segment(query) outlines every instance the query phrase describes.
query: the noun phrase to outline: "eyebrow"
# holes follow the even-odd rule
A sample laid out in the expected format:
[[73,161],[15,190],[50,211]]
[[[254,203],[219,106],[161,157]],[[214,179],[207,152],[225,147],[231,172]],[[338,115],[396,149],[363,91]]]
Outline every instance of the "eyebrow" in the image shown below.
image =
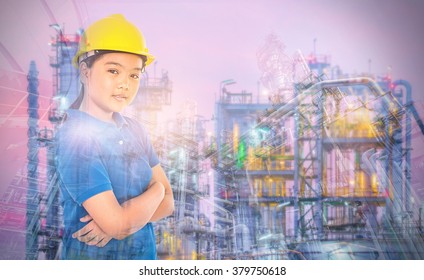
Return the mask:
[[[123,65],[117,62],[109,61],[111,62],[107,62],[103,65],[111,65],[118,66],[124,68],[126,68]],[[132,69],[140,72],[142,72],[143,68],[144,67],[139,68],[141,67],[136,67]]]

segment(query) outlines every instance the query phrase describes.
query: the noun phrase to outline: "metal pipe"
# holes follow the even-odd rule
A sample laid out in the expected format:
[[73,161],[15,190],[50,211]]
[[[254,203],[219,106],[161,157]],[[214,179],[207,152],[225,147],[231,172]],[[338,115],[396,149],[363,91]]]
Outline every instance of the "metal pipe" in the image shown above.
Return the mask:
[[299,146],[298,142],[299,136],[299,119],[300,119],[298,106],[297,101],[298,91],[295,86],[294,97],[295,95],[294,102],[294,112],[295,110],[294,116],[295,122],[294,120],[295,125],[294,132],[294,170],[294,178],[293,195],[295,198],[293,203],[294,205],[294,237],[297,241],[299,237],[299,198],[298,200],[299,192],[299,180],[300,172],[298,163],[299,161]]
[[307,93],[312,90],[316,90],[316,92],[320,91],[327,88],[341,87],[359,85],[364,85],[368,87],[369,87],[376,97],[385,95],[385,93],[378,84],[377,82],[372,79],[368,77],[358,77],[356,78],[351,78],[332,80],[326,80],[316,83],[306,90],[304,93]]
[[[202,200],[202,201],[207,203],[214,207],[215,208],[222,211],[231,217],[232,222],[233,226],[232,227],[233,235],[233,239],[234,247],[237,249],[236,230],[235,232],[236,223],[234,215],[228,210],[222,207],[215,203],[211,202],[207,200]],[[201,197],[197,195],[196,195],[193,196],[199,198]],[[237,250],[236,251],[236,257],[237,255]]]
[[[412,129],[411,118],[410,114],[412,110],[407,106],[405,117],[406,126],[405,139],[405,164],[404,168],[405,182],[405,209],[408,213],[411,209],[410,205],[411,197],[411,167],[410,169],[411,163],[411,133]],[[406,90],[406,105],[412,104],[412,88],[409,82],[402,80],[397,80],[393,82],[394,87],[393,90],[394,90],[399,86],[404,86]]]
[[38,109],[38,88],[39,84],[38,79],[38,72],[35,61],[31,61],[30,65],[30,69],[27,77],[28,81],[28,143],[28,149],[27,160],[28,158],[27,173],[28,185],[26,207],[26,259],[33,260],[38,258],[38,236],[40,225],[39,217],[40,209],[39,201],[36,198],[39,192],[38,185],[38,166],[39,162],[38,133],[38,122],[39,118]]
[[[286,114],[298,112],[295,108],[297,104],[301,104],[304,99],[308,96],[315,94],[325,89],[329,88],[333,88],[350,86],[363,85],[369,88],[376,98],[385,98],[387,102],[391,102],[395,104],[398,109],[402,107],[399,103],[393,96],[390,92],[384,92],[381,88],[376,81],[368,77],[359,77],[357,78],[351,78],[332,80],[326,80],[318,82],[307,88],[296,87],[296,91],[299,91],[300,93],[294,95],[292,99],[269,115],[268,118],[273,118],[273,117],[283,113]],[[357,109],[359,108],[352,108],[352,112]]]

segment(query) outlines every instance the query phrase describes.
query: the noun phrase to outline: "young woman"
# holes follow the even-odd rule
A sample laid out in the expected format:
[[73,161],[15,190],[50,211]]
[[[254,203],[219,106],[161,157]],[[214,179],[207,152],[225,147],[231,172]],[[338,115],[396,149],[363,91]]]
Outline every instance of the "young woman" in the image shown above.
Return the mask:
[[79,49],[74,59],[74,64],[79,67],[82,86],[80,95],[68,111],[62,125],[57,132],[57,168],[61,182],[60,190],[63,208],[64,230],[61,259],[156,259],[156,245],[154,231],[151,223],[172,214],[174,207],[173,194],[168,180],[161,166],[145,129],[137,122],[120,114],[123,109],[131,103],[138,91],[141,74],[154,58],[148,51],[142,33],[121,15],[117,14],[97,21],[86,29],[81,39]]

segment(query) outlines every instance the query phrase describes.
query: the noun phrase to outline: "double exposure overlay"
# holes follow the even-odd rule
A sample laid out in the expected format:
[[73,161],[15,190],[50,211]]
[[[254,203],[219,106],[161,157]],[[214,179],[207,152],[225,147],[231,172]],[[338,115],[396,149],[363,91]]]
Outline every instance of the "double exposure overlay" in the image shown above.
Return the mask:
[[[249,58],[257,69],[257,89],[239,90],[233,78],[202,77],[198,79],[213,79],[212,102],[199,92],[197,100],[186,99],[177,86],[179,73],[152,67],[142,74],[138,94],[124,114],[136,119],[149,131],[153,145],[172,186],[175,202],[174,214],[154,224],[158,258],[165,260],[303,260],[362,259],[371,260],[424,259],[424,195],[421,182],[424,159],[424,103],[415,100],[419,95],[411,81],[402,78],[402,73],[375,74],[371,70],[353,74],[334,64],[330,54],[322,55],[315,50],[290,51],[278,32],[265,32],[264,40],[248,43],[258,46]],[[78,70],[71,65],[84,27],[68,34],[58,22],[51,22],[49,36],[45,40],[50,52],[44,61],[29,60],[23,68],[18,64],[11,48],[2,43],[0,51],[10,67],[0,68],[0,128],[3,139],[0,148],[2,153],[0,207],[0,259],[58,259],[62,245],[63,223],[55,161],[55,134],[67,109],[79,94]],[[39,78],[39,67],[47,67],[52,75],[49,81]],[[178,72],[191,71],[184,68],[188,53],[175,53],[182,58]],[[225,46],[221,46],[217,59],[225,55]],[[174,110],[165,121],[164,115],[173,106]],[[169,63],[158,56],[158,60],[166,67]],[[217,66],[209,64],[200,66],[207,69]],[[51,1],[42,1],[45,9]],[[204,114],[206,106],[211,114]]]

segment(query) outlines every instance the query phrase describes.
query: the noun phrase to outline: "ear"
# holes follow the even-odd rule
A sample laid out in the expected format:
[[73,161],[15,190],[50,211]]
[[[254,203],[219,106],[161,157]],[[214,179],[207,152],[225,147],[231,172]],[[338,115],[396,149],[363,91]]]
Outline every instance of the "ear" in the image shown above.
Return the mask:
[[85,62],[81,62],[79,66],[80,75],[80,79],[83,84],[85,84],[88,78],[89,74],[89,70],[90,70]]

